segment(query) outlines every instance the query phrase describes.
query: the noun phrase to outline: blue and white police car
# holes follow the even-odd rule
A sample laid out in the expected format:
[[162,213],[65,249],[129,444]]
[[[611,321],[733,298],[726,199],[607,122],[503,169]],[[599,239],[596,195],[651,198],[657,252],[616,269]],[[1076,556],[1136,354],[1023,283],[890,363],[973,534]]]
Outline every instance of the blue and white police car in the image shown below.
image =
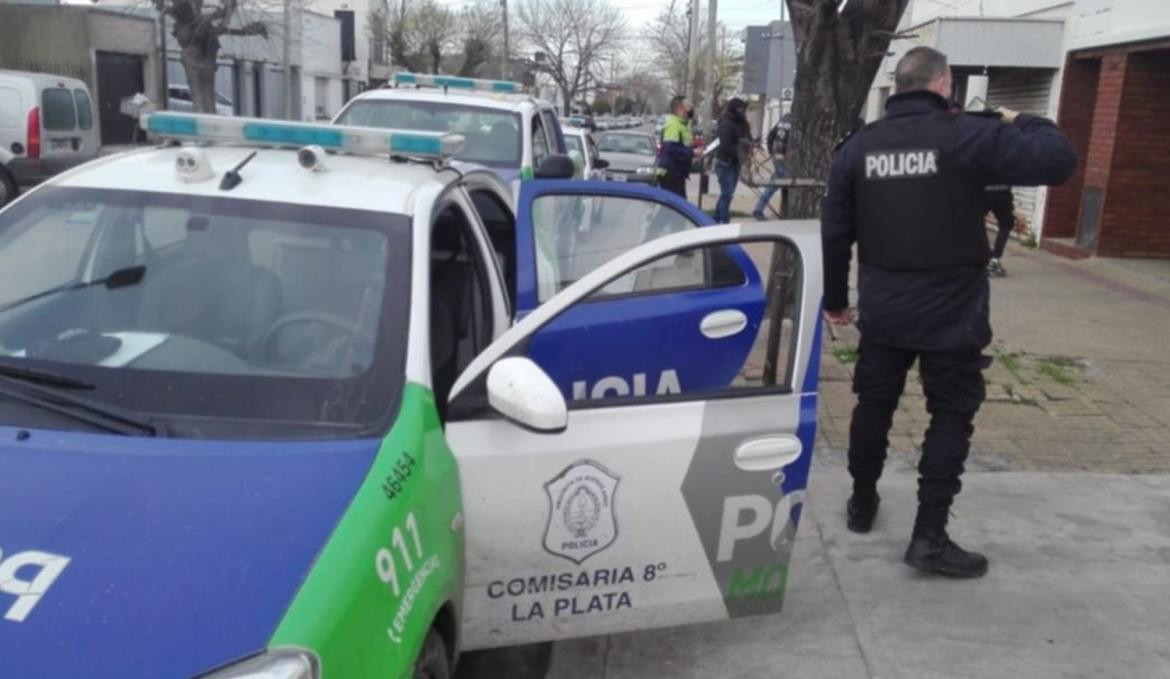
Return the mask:
[[392,86],[367,91],[354,97],[333,120],[335,124],[406,130],[458,133],[464,137],[464,146],[454,155],[455,160],[491,168],[508,182],[518,179],[529,179],[541,174],[544,163],[551,157],[567,153],[564,135],[552,104],[524,93],[521,85],[516,82],[398,72],[392,77]]
[[[164,145],[100,159],[52,179],[0,211],[0,461],[0,649],[15,639],[2,626],[21,625],[23,667],[37,667],[31,648],[60,655],[56,667],[83,667],[89,652],[134,648],[101,655],[103,676],[123,676],[136,665],[160,674],[234,660],[264,649],[299,580],[343,509],[393,423],[426,434],[426,450],[383,482],[388,489],[437,451],[456,460],[462,511],[441,524],[466,537],[451,648],[479,648],[722,619],[780,610],[815,437],[821,279],[819,226],[813,221],[710,226],[710,218],[674,195],[648,187],[595,181],[523,181],[517,197],[494,171],[451,164],[467,140],[447,133],[164,113],[143,117],[142,126]],[[386,549],[370,550],[359,574],[365,579],[387,576]],[[402,425],[404,388],[428,421]],[[363,507],[397,501],[378,478]],[[248,488],[224,483],[246,472]],[[320,677],[319,668],[287,676]]]

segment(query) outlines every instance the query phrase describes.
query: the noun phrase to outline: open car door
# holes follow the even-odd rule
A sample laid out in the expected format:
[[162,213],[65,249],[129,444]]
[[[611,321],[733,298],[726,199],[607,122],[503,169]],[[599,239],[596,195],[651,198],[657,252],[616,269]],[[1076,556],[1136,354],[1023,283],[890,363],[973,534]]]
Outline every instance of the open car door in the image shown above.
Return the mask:
[[[604,263],[534,310],[476,357],[453,386],[446,437],[459,462],[466,524],[465,648],[479,648],[699,622],[779,611],[786,585],[790,552],[804,496],[815,435],[821,275],[819,225],[806,221],[721,226],[685,231],[653,240]],[[619,349],[595,346],[588,326],[563,336],[561,350],[535,358],[530,354],[534,336],[617,281],[632,276],[635,289],[677,268],[733,247],[747,253],[756,278],[775,283],[770,294],[757,287],[759,313],[746,324],[754,342],[738,370],[721,385],[669,394],[628,392],[599,400],[568,401],[547,373],[550,354],[569,361],[575,351]]]

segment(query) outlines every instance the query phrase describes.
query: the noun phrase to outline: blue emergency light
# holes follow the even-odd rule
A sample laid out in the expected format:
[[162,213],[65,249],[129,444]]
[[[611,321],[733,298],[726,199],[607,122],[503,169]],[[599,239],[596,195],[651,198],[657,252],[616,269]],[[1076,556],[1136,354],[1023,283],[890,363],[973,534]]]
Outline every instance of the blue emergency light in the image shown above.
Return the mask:
[[202,114],[158,112],[141,116],[139,124],[143,129],[162,139],[216,142],[231,142],[258,146],[299,147],[314,145],[327,149],[366,155],[395,155],[445,160],[457,154],[462,147],[465,138],[459,134],[292,122]]
[[404,72],[394,74],[393,80],[396,85],[409,85],[453,89],[491,92],[509,94],[520,93],[523,87],[518,83],[509,81],[471,78],[440,75],[419,74]]

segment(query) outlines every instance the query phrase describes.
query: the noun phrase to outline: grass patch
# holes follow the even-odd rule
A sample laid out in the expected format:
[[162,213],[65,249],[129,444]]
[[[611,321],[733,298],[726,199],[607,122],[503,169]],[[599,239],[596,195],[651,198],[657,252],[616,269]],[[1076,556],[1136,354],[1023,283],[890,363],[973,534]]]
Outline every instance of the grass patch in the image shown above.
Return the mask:
[[1044,358],[1036,360],[1035,368],[1038,373],[1056,383],[1068,387],[1076,386],[1077,380],[1073,372],[1073,367],[1080,367],[1075,363],[1069,363],[1066,359],[1061,361],[1053,360],[1053,358]]
[[1014,385],[1010,384],[1005,384],[1004,389],[1011,401],[1015,403],[1032,406],[1037,406],[1038,404],[1036,400],[1022,396],[1016,393]]
[[1031,249],[1038,249],[1038,241],[1034,232],[1030,230],[1020,240],[1020,244],[1026,248]]
[[832,353],[839,362],[847,365],[857,363],[859,356],[857,349],[853,347],[842,346],[840,347],[833,347]]
[[1019,359],[1021,354],[1013,353],[998,353],[996,357],[1004,367],[1020,384],[1025,385],[1030,383],[1023,375]]

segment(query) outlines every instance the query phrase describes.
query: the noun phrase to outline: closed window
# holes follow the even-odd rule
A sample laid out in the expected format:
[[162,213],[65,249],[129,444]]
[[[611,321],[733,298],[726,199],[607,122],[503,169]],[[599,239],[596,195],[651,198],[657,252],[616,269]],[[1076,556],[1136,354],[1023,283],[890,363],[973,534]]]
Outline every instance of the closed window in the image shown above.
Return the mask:
[[73,94],[66,88],[50,88],[44,90],[42,94],[42,124],[45,130],[52,131],[71,131],[77,129],[77,119],[76,106]]
[[543,162],[551,154],[543,124],[539,116],[534,115],[531,122],[532,126],[532,142],[533,164],[534,168],[539,168]]
[[87,130],[92,129],[93,123],[91,101],[87,92],[81,89],[74,89],[74,97],[77,111],[78,127],[83,130]]

